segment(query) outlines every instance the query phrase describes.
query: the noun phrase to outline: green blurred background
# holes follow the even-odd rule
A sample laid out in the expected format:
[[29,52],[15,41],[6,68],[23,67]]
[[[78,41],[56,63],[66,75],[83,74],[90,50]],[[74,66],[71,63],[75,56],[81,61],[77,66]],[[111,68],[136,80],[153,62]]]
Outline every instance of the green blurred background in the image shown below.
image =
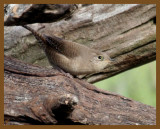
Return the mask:
[[135,68],[117,75],[105,80],[95,83],[93,84],[100,88],[106,90],[116,93],[117,93],[124,96],[143,103],[149,105],[156,107],[156,61],[144,65],[136,68]]

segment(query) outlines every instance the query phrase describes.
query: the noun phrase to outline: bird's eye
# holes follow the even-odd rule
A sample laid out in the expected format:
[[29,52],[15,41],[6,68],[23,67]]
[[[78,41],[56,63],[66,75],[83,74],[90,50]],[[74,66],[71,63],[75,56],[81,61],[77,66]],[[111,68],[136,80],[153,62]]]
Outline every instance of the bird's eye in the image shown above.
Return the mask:
[[100,55],[99,57],[98,55],[98,59],[102,61],[104,60],[104,57]]

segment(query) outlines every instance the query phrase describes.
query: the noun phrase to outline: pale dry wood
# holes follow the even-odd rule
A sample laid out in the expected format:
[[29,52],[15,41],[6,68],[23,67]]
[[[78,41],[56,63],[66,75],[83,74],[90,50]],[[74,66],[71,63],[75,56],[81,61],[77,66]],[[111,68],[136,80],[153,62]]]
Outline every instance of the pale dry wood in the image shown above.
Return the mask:
[[[143,4],[139,5],[139,4],[102,4],[95,5],[91,5],[80,8],[77,10],[75,12],[69,20],[63,20],[53,23],[48,24],[44,24],[46,27],[38,32],[51,35],[53,34],[71,41],[81,43],[95,49],[98,49],[105,52],[109,55],[115,60],[108,68],[100,73],[97,73],[93,75],[86,75],[83,79],[88,81],[92,83],[112,76],[127,70],[147,63],[152,61],[156,59],[156,5],[152,4],[145,5]],[[50,67],[45,55],[41,49],[37,47],[37,43],[35,39],[31,36],[29,32],[20,27],[5,27],[5,55],[9,55],[25,61],[31,63],[45,66]],[[42,25],[37,24],[33,25],[33,29],[37,29]]]

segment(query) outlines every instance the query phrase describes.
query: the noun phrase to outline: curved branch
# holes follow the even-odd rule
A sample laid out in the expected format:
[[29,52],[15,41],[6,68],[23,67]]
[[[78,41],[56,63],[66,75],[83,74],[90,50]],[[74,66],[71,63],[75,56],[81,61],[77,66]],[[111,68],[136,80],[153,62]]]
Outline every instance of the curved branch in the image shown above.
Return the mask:
[[[90,84],[82,80],[71,78],[64,76],[53,69],[41,68],[41,67],[29,65],[12,58],[5,57],[4,60],[4,116],[5,124],[11,125],[12,124],[69,124],[102,125],[156,125],[156,110],[152,107],[132,100],[116,94],[101,90]],[[36,74],[32,74],[37,70]]]

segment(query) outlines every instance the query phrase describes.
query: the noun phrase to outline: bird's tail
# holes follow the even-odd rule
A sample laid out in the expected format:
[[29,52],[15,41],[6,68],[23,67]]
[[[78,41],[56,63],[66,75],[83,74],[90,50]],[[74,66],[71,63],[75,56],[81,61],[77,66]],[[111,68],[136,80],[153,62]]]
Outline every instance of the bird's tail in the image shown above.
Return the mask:
[[39,42],[43,44],[44,43],[46,42],[45,38],[39,33],[38,33],[33,29],[30,27],[26,25],[23,25],[21,26],[28,30],[32,32],[32,33]]

